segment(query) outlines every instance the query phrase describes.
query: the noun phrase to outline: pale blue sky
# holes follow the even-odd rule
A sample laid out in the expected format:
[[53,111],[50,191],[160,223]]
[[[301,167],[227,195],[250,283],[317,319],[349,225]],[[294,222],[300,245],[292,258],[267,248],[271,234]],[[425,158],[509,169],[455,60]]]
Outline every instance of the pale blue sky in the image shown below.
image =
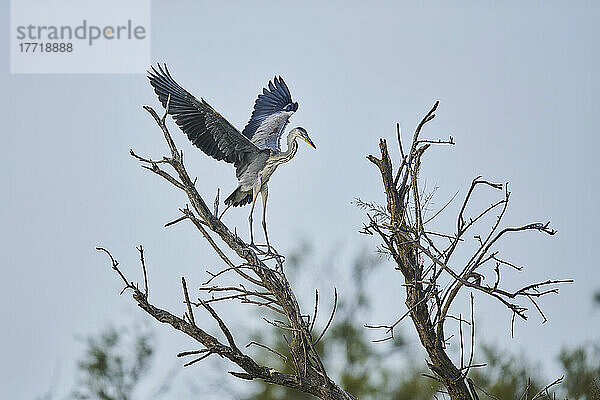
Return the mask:
[[[387,2],[332,2],[324,6],[317,3],[243,2],[153,2],[152,6],[152,61],[168,62],[175,79],[198,96],[202,96],[241,130],[247,120],[256,94],[273,74],[283,75],[300,107],[290,124],[306,127],[317,146],[316,152],[304,145],[294,160],[277,171],[270,184],[269,225],[273,241],[280,250],[293,249],[299,238],[310,237],[322,259],[336,243],[343,243],[346,258],[362,247],[374,249],[375,243],[357,233],[364,215],[349,202],[355,197],[383,202],[380,177],[364,155],[377,152],[379,137],[393,138],[397,120],[408,135],[436,99],[441,101],[437,119],[423,133],[433,138],[454,136],[457,146],[430,151],[423,174],[430,186],[439,185],[437,204],[442,204],[458,189],[462,195],[475,174],[510,183],[513,194],[508,223],[550,219],[559,232],[554,238],[524,234],[502,243],[502,250],[528,269],[505,279],[509,287],[535,279],[573,277],[577,282],[542,302],[550,320],[545,326],[533,312],[528,324],[518,324],[514,340],[509,337],[510,314],[499,305],[480,300],[480,341],[518,349],[543,362],[549,373],[556,372],[553,357],[562,346],[599,338],[600,313],[592,308],[591,295],[600,285],[595,252],[598,224],[597,110],[599,86],[598,3],[586,2],[509,2],[484,5],[479,2],[430,3],[426,6]],[[182,313],[178,283],[182,274],[196,286],[205,279],[204,269],[217,266],[217,258],[192,228],[182,225],[165,231],[161,225],[175,217],[186,199],[172,188],[140,168],[128,154],[129,148],[157,158],[167,150],[155,125],[140,105],[158,105],[144,75],[10,75],[8,53],[9,5],[5,0],[1,9],[5,29],[0,43],[2,131],[0,232],[2,276],[0,398],[31,399],[51,386],[54,373],[58,393],[66,394],[71,384],[73,361],[82,348],[73,338],[101,330],[106,324],[145,320],[127,295],[119,297],[120,284],[94,246],[108,246],[129,272],[138,273],[135,245],[143,243],[147,251],[154,303]],[[211,201],[218,186],[226,192],[236,187],[232,168],[193,149],[174,126],[172,133],[185,153],[189,172],[199,177],[199,190]],[[389,268],[370,284],[386,282],[373,322],[388,322],[405,311],[397,290],[401,279]],[[176,365],[175,353],[190,346],[186,339],[154,324],[161,346],[160,365]],[[326,291],[337,285],[344,297],[343,278],[324,269],[321,281],[298,285],[297,295],[304,307],[310,307],[315,284]],[[226,222],[247,233],[247,208],[230,213]],[[191,380],[207,374],[202,365],[181,373]],[[449,214],[439,222],[454,226]]]

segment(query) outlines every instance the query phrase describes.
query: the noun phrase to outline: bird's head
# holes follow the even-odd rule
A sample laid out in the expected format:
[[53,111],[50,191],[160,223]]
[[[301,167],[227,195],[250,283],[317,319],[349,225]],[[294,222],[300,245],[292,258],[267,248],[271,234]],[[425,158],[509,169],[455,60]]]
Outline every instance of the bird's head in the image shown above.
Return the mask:
[[315,145],[304,128],[300,127],[296,127],[291,131],[295,134],[293,135],[302,139],[312,147],[316,149]]

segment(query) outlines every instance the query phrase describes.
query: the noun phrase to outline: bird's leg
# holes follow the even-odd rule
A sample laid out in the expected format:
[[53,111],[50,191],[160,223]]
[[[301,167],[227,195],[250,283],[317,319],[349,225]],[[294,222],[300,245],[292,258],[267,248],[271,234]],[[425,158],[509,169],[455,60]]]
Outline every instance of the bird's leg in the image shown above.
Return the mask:
[[254,185],[253,190],[253,197],[251,209],[249,217],[248,216],[250,230],[250,234],[251,242],[249,246],[257,248],[254,244],[253,231],[253,213],[256,201],[260,190],[261,185],[260,178],[256,185]]
[[253,212],[256,200],[256,197],[254,197],[251,208],[250,214],[248,218],[249,222],[250,234],[251,241],[250,242],[250,246],[252,247],[256,246],[254,245],[253,230]]
[[268,193],[268,188],[266,184],[261,188],[261,194],[263,206],[262,220],[262,224],[264,232],[267,245],[267,254],[271,254],[271,247],[269,241],[267,230],[266,221],[266,209]]
[[232,203],[230,203],[223,211],[218,218],[220,220],[228,209],[232,206]]

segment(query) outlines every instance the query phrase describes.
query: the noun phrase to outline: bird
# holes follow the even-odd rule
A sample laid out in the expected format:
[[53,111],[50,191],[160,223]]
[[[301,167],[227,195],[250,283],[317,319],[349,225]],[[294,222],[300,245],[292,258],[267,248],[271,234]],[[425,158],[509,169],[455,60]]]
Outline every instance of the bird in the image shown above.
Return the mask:
[[281,150],[280,141],[290,118],[298,109],[298,103],[293,101],[288,87],[281,76],[275,76],[257,97],[249,121],[241,132],[230,123],[202,98],[197,99],[175,81],[166,65],[157,64],[147,71],[150,83],[163,106],[192,143],[206,154],[214,158],[234,165],[239,186],[223,201],[227,206],[219,218],[231,207],[244,206],[251,203],[251,210],[248,218],[250,231],[250,246],[257,248],[254,243],[253,216],[256,201],[260,192],[262,200],[262,225],[265,236],[268,254],[271,254],[271,247],[267,233],[266,212],[268,193],[268,181],[278,166],[289,161],[295,156],[298,149],[297,139],[301,139],[316,150],[315,145],[305,129],[299,126],[291,129],[287,135],[287,147],[285,151]]

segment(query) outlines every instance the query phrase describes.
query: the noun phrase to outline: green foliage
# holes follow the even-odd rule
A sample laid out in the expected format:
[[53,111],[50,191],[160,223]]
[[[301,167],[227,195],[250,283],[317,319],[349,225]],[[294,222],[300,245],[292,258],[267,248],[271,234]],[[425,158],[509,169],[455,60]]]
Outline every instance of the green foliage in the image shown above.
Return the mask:
[[[362,323],[371,311],[372,292],[368,283],[379,264],[379,258],[360,253],[351,264],[352,285],[344,290],[349,296],[340,296],[336,316],[326,334],[316,346],[331,376],[348,392],[362,400],[388,399],[393,400],[428,400],[445,398],[437,392],[442,389],[439,383],[422,375],[431,372],[426,369],[419,352],[417,362],[410,362],[415,355],[397,333],[392,342],[373,343]],[[78,362],[79,376],[77,388],[71,396],[76,399],[134,400],[134,391],[149,368],[153,351],[151,336],[147,332],[132,328],[131,332],[110,328],[94,336],[87,337],[84,355]],[[486,367],[472,369],[469,375],[476,385],[490,395],[502,400],[530,399],[551,381],[541,375],[539,368],[524,357],[484,344],[477,352],[477,359],[487,363]],[[558,357],[565,375],[563,384],[551,390],[558,399],[581,400],[600,400],[600,345],[589,344],[563,350]],[[260,382],[254,382],[255,392],[246,396],[245,400],[307,400],[315,398],[300,392]],[[290,274],[301,272],[305,277],[310,268],[306,259],[311,247],[304,243],[298,251],[288,256],[286,265]],[[284,332],[271,330],[272,336],[265,339],[264,334],[256,335],[255,340],[268,345],[280,353],[289,356]],[[268,352],[256,352],[264,358],[256,360],[286,373],[294,373],[291,364]],[[313,331],[315,339],[320,333],[321,326]],[[478,388],[479,398],[489,398]],[[39,400],[51,400],[49,393]],[[321,315],[321,320],[329,317]],[[244,398],[244,394],[234,398]]]
[[442,387],[436,382],[422,375],[423,372],[419,370],[410,370],[412,371],[402,372],[400,380],[397,376],[388,378],[390,379],[394,379],[398,381],[392,390],[392,394],[388,397],[393,400],[431,400]]
[[130,336],[111,327],[96,336],[89,336],[86,340],[86,349],[84,355],[78,362],[79,373],[78,386],[73,393],[73,398],[80,400],[87,399],[116,400],[129,400],[133,398],[133,392],[140,379],[149,368],[152,353],[153,353],[151,337],[148,333],[135,331]]
[[[437,392],[442,388],[438,383],[421,375],[432,372],[425,369],[401,367],[402,362],[410,359],[411,355],[401,338],[396,338],[390,347],[383,344],[374,344],[370,341],[362,324],[363,316],[370,311],[371,293],[368,289],[368,278],[379,263],[369,255],[361,254],[353,261],[351,270],[353,281],[352,296],[342,296],[334,322],[319,345],[318,350],[329,369],[330,375],[347,391],[362,400],[378,399],[407,400],[428,400],[444,397]],[[540,369],[523,356],[502,350],[490,345],[483,345],[478,352],[478,359],[486,361],[487,367],[472,369],[469,376],[477,386],[490,395],[503,400],[518,400],[532,397],[551,381],[540,375]],[[600,400],[600,348],[589,346],[561,352],[561,360],[565,373],[565,382],[562,387],[555,387],[550,391],[559,394],[558,398]],[[258,390],[246,400],[298,400],[311,399],[314,397],[286,389],[257,382]],[[302,265],[307,256],[294,254],[292,268],[299,268],[305,273],[311,266]],[[280,353],[286,354],[287,346],[284,340],[273,337],[272,342]],[[480,398],[489,398],[479,388]],[[288,373],[293,372],[289,365],[283,369]],[[306,252],[309,247],[305,245],[302,252]]]
[[[418,370],[407,370],[401,367],[402,355],[406,350],[404,343],[400,337],[396,337],[393,342],[381,343],[373,343],[369,338],[362,322],[363,318],[370,310],[370,293],[366,290],[369,277],[379,264],[380,258],[360,252],[351,264],[352,286],[344,291],[353,294],[339,301],[335,317],[326,334],[318,344],[317,349],[328,369],[328,373],[348,392],[362,400],[388,399],[397,400],[429,400],[440,387],[436,382],[422,376]],[[249,400],[298,400],[313,399],[314,397],[291,390],[257,382],[258,390],[246,399]],[[306,262],[309,246],[304,245],[299,254],[295,253],[287,259],[288,273],[298,269],[305,272],[311,267]],[[268,343],[280,353],[288,355],[286,341],[280,336],[273,335]],[[290,366],[280,362],[279,367],[289,374],[293,372]],[[262,361],[270,365],[276,365],[269,355]],[[320,332],[314,332],[315,340]]]
[[539,392],[539,390],[545,386],[537,373],[538,369],[531,365],[531,363],[521,356],[516,356],[488,345],[483,345],[481,349],[481,355],[487,364],[487,367],[474,369],[469,375],[476,385],[482,388],[488,393],[500,399],[521,399],[526,390],[531,397]]
[[569,350],[565,349],[560,352],[559,359],[565,372],[565,381],[562,386],[562,389],[566,389],[567,397],[572,400],[577,400],[581,399],[590,400],[596,400],[600,399],[600,345],[589,345],[587,346],[580,346]]
[[[405,358],[410,357],[401,341],[395,342],[392,349],[388,347],[385,352],[378,352],[378,345],[374,345],[366,337],[364,328],[350,318],[351,313],[346,312],[343,319],[333,324],[325,338],[318,345],[319,351],[328,362],[337,366],[336,379],[345,389],[362,400],[380,399],[401,400],[431,400],[441,388],[436,382],[421,375],[427,371],[411,368],[402,368],[386,362],[398,352]],[[136,332],[131,336],[111,328],[104,332],[87,338],[85,353],[78,363],[80,378],[78,387],[72,396],[76,399],[132,400],[134,390],[149,367],[152,353],[152,341],[147,333]],[[499,399],[520,400],[527,390],[529,399],[549,382],[534,372],[540,370],[523,357],[499,350],[489,345],[483,345],[479,355],[487,364],[486,368],[472,370],[470,376],[477,386]],[[553,389],[559,399],[582,400],[600,400],[600,345],[588,345],[561,351],[559,358],[566,376],[562,385]],[[247,400],[307,400],[315,397],[273,385],[258,383],[258,390]],[[271,364],[288,373],[292,372],[290,365],[282,361],[269,360]],[[277,341],[276,351],[284,353],[287,347],[285,340]],[[39,398],[50,400],[51,395]],[[488,397],[480,392],[480,398]]]

